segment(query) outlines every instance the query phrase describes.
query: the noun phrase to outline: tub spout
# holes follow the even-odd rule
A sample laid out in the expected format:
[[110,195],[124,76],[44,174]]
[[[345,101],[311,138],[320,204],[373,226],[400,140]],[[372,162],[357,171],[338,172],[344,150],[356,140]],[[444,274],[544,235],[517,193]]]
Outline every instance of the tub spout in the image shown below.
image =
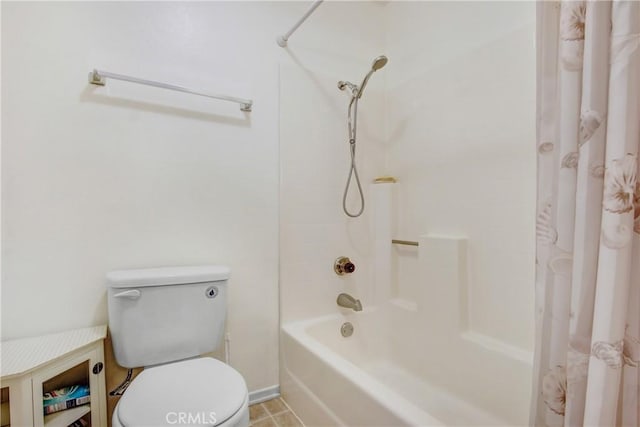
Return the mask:
[[351,309],[355,311],[362,311],[362,306],[361,302],[350,295],[345,293],[338,294],[337,302],[338,306]]

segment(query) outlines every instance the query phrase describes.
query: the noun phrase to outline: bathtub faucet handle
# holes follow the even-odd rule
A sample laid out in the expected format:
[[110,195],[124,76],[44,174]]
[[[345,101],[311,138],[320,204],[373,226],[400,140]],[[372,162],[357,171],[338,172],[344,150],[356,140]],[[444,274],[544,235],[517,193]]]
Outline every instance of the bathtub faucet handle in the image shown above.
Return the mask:
[[342,256],[336,259],[334,263],[334,271],[339,275],[343,275],[355,272],[355,264],[347,257]]

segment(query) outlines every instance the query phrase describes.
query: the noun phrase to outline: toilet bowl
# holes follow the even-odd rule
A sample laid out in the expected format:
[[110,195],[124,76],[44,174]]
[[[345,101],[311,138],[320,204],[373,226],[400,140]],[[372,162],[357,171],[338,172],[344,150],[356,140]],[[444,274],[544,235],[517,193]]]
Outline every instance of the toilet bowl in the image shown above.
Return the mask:
[[241,375],[231,367],[213,358],[203,357],[146,368],[134,379],[118,403],[113,414],[112,425],[116,427],[195,426],[240,427],[249,425],[248,396],[246,384]]

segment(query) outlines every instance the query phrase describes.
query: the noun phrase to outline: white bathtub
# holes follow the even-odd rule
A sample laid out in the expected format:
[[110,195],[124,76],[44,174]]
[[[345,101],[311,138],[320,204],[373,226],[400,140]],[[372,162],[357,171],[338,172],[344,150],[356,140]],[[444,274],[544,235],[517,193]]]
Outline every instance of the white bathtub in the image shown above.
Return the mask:
[[[438,425],[463,426],[494,426],[511,424],[422,379],[422,375],[411,371],[394,357],[394,350],[389,344],[389,330],[385,328],[392,314],[383,314],[374,309],[356,313],[345,313],[286,323],[282,327],[281,389],[285,398],[307,426],[434,426]],[[345,321],[350,321],[354,326],[354,334],[346,339],[340,334],[340,327]]]

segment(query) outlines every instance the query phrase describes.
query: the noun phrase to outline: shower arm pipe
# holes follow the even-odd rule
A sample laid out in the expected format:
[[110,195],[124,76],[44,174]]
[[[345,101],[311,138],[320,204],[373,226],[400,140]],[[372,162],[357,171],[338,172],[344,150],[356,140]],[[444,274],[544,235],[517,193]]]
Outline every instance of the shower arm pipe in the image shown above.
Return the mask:
[[286,47],[290,37],[307,18],[317,9],[324,0],[315,0],[309,9],[293,27],[286,33],[282,35],[277,38],[277,44],[281,47]]
[[107,78],[118,80],[175,91],[221,100],[232,102],[240,104],[241,111],[248,112],[252,111],[253,100],[249,100],[230,96],[204,92],[176,85],[148,80],[130,76],[95,69],[89,73],[89,83],[97,85],[104,86]]

